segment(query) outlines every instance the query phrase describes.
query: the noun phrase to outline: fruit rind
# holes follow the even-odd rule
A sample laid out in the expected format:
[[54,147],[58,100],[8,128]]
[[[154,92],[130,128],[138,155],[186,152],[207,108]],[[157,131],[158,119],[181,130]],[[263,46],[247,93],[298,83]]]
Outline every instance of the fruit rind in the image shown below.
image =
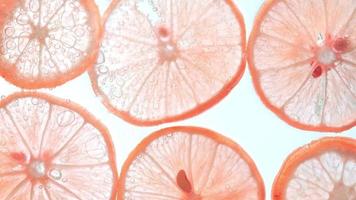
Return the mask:
[[[141,120],[127,112],[119,110],[112,105],[111,106],[110,100],[103,92],[98,85],[97,77],[98,79],[97,73],[94,68],[89,69],[89,74],[94,92],[101,100],[107,109],[112,113],[118,116],[122,119],[132,124],[139,126],[153,126],[182,120],[193,117],[205,111],[214,106],[230,93],[234,87],[238,84],[242,77],[245,71],[246,65],[246,55],[245,51],[246,47],[246,31],[244,19],[241,13],[232,0],[224,0],[230,7],[240,27],[241,42],[241,46],[242,52],[240,65],[238,69],[230,81],[225,84],[223,88],[220,89],[215,96],[212,97],[203,103],[199,104],[192,109],[177,115],[166,117],[160,119],[154,120]],[[103,16],[103,21],[104,26],[109,17],[111,13],[116,7],[120,0],[114,0],[110,5]]]
[[107,147],[108,151],[108,158],[109,158],[108,162],[110,166],[113,176],[113,182],[111,192],[112,190],[111,196],[111,200],[115,200],[117,195],[118,187],[118,177],[116,161],[116,155],[114,146],[112,140],[111,136],[107,128],[97,119],[91,114],[78,104],[71,102],[66,101],[50,95],[44,93],[34,92],[19,92],[10,95],[2,100],[0,102],[0,109],[1,109],[17,99],[26,98],[37,98],[42,99],[51,104],[64,107],[68,109],[72,110],[77,113],[85,119],[87,123],[91,124],[94,127],[101,133]]
[[286,192],[287,184],[294,172],[301,163],[306,160],[314,158],[328,150],[334,150],[337,152],[343,152],[349,154],[356,155],[356,140],[352,138],[340,137],[326,137],[321,139],[312,142],[295,150],[287,157],[277,175],[274,181],[272,188],[271,196],[272,200],[280,200],[284,199]]
[[247,49],[247,61],[249,69],[252,79],[255,90],[259,98],[265,106],[277,115],[277,116],[288,124],[299,129],[309,131],[328,132],[332,132],[339,133],[347,130],[352,128],[356,126],[356,119],[349,123],[338,127],[330,126],[324,124],[316,125],[311,125],[305,124],[293,119],[284,112],[279,108],[271,103],[271,102],[265,94],[260,83],[260,73],[255,66],[254,59],[254,45],[258,37],[260,31],[260,27],[265,17],[274,5],[281,0],[268,0],[262,5],[258,12],[258,14],[255,19],[251,34],[249,38]]
[[254,177],[257,183],[258,195],[259,199],[261,200],[265,199],[265,188],[263,180],[258,170],[256,165],[252,159],[240,146],[230,139],[218,133],[208,129],[198,127],[188,126],[178,126],[174,127],[170,127],[159,130],[153,133],[147,137],[142,140],[137,146],[129,155],[127,159],[124,163],[121,172],[119,182],[118,196],[118,200],[123,200],[125,196],[125,188],[126,176],[129,169],[132,163],[137,157],[150,143],[163,136],[173,133],[178,132],[190,134],[195,135],[200,135],[212,139],[217,143],[225,145],[233,150],[246,162],[250,169],[252,177]]
[[[9,63],[5,61],[0,59],[0,76],[4,78],[7,81],[13,84],[18,87],[28,89],[53,88],[64,84],[69,81],[74,79],[85,72],[88,69],[92,68],[96,62],[98,56],[100,44],[101,39],[103,34],[103,30],[101,20],[99,9],[93,0],[80,0],[81,5],[85,8],[86,12],[89,13],[88,18],[91,23],[90,25],[93,30],[91,34],[91,40],[90,45],[87,49],[87,55],[80,60],[77,64],[72,66],[68,71],[59,75],[57,73],[54,78],[50,77],[46,77],[41,79],[29,79],[25,78],[20,75],[16,75],[16,67]],[[0,26],[5,20],[4,19],[0,19]],[[8,0],[7,1],[14,2],[16,1]],[[13,9],[17,9],[16,5]],[[11,12],[7,13],[10,14]],[[1,36],[0,41],[1,43]]]

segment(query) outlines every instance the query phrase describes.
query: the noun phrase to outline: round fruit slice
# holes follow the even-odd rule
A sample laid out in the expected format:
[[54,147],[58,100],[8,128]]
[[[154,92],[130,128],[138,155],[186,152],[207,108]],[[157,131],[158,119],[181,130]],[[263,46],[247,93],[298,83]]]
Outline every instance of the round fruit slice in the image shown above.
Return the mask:
[[356,4],[355,0],[336,1],[332,0],[317,0],[313,1],[297,0],[272,0],[265,3],[257,16],[252,34],[250,38],[248,50],[248,59],[253,81],[257,92],[264,104],[281,118],[291,125],[304,130],[327,131],[337,132],[346,130],[356,125],[356,30],[356,19],[355,14]]
[[155,125],[189,118],[202,112],[215,104],[230,92],[240,79],[245,68],[245,29],[242,16],[231,0],[179,0],[114,0],[105,14],[105,32],[97,64],[90,72],[94,90],[111,112],[131,123],[142,126]]
[[35,89],[36,88],[48,88],[57,86],[63,84],[79,75],[95,63],[99,46],[99,40],[101,36],[100,16],[97,8],[93,0],[2,0],[0,7],[0,75],[13,84],[23,88]]
[[123,167],[119,183],[119,187],[118,200],[136,200],[140,199],[161,200],[179,199],[184,200],[230,200],[234,199],[245,200],[263,200],[265,195],[264,186],[262,179],[254,163],[248,155],[244,152],[242,148],[229,139],[209,130],[195,127],[174,127],[161,130],[154,133],[142,141],[130,155]]
[[272,200],[294,200],[298,199],[309,200],[356,200],[356,140],[351,138],[336,138],[323,138],[295,151],[287,158],[274,183],[272,194]]
[[114,150],[111,139],[106,128],[82,108],[67,101],[63,101],[43,94],[33,93],[19,93],[4,99],[0,103],[0,200],[14,199],[23,200],[82,199],[112,200],[116,198],[117,178]]

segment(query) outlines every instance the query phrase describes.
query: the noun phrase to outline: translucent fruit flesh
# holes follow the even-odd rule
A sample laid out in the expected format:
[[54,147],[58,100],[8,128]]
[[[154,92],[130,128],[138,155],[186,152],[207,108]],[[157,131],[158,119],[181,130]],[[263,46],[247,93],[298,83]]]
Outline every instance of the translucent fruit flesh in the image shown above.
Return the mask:
[[54,87],[63,84],[79,75],[95,63],[101,30],[100,23],[100,17],[95,3],[91,0],[3,0],[0,12],[0,75],[10,82],[20,87],[33,89],[35,88]]
[[246,200],[260,200],[264,199],[264,185],[255,165],[249,157],[239,146],[228,139],[221,136],[211,131],[205,129],[190,127],[174,127],[161,130],[144,139],[134,151],[130,155],[123,167],[119,183],[119,191],[118,200],[128,199],[132,200],[145,199],[158,200],[169,199],[192,200],[231,200],[235,199]]
[[16,199],[27,200],[81,199],[91,199],[106,200],[115,199],[117,180],[115,160],[111,141],[105,128],[81,108],[68,102],[63,101],[44,95],[36,93],[19,93],[4,99],[0,103],[0,200]]
[[356,140],[349,138],[325,138],[297,150],[288,157],[278,175],[273,186],[272,196],[272,200],[352,200],[356,199]]
[[139,125],[152,125],[175,121],[191,117],[207,109],[223,98],[237,83],[241,77],[245,66],[245,59],[243,54],[245,47],[245,31],[242,16],[231,0],[224,1],[208,0],[210,1],[190,0],[175,1],[171,0],[127,0],[119,1],[115,0],[105,14],[105,32],[97,65],[90,72],[94,90],[103,99],[104,103],[111,111],[129,122]]
[[264,104],[289,124],[305,130],[328,131],[333,131],[337,132],[349,129],[356,125],[356,91],[354,85],[356,85],[356,60],[355,4],[354,0],[336,1],[328,0],[305,1],[301,0],[272,0],[263,6],[258,15],[250,38],[248,50],[248,60],[255,87]]

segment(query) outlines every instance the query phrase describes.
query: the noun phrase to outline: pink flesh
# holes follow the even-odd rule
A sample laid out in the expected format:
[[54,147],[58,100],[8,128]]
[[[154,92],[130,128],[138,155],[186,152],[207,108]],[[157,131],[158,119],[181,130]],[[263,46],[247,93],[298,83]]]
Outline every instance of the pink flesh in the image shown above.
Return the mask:
[[[225,84],[229,83],[239,69],[242,55],[240,26],[230,6],[224,1],[206,0],[208,1],[190,0],[170,1],[162,0],[156,1],[122,0],[114,9],[113,14],[109,15],[106,25],[106,30],[101,47],[102,55],[105,59],[103,63],[97,64],[95,68],[97,75],[97,84],[101,93],[112,107],[138,120],[154,121],[176,116],[187,112],[208,101],[219,93]],[[144,2],[147,9],[140,9],[140,5]],[[171,41],[162,44],[167,38]],[[159,20],[152,20],[158,15]]]
[[252,174],[248,164],[238,153],[229,147],[202,135],[182,132],[173,132],[169,135],[164,135],[151,142],[144,151],[133,160],[126,174],[131,175],[126,177],[124,199],[136,200],[145,199],[157,200],[166,199],[170,197],[174,199],[189,200],[204,200],[237,199],[243,200],[252,199],[259,199],[258,194],[258,186],[255,178]]
[[[108,148],[101,133],[82,116],[73,110],[65,107],[50,103],[43,99],[35,97],[25,97],[9,103],[0,109],[0,140],[6,151],[1,151],[0,156],[0,197],[7,197],[10,199],[31,199],[28,197],[31,193],[34,199],[49,199],[42,197],[44,188],[46,188],[46,192],[52,197],[61,197],[61,199],[89,199],[94,198],[100,200],[110,200],[113,183],[113,175],[110,167],[108,153]],[[24,181],[17,182],[16,176]],[[5,181],[9,179],[11,184]],[[12,187],[13,183],[17,187]],[[11,187],[8,191],[6,187]]]
[[26,79],[43,80],[47,81],[53,77],[73,71],[82,60],[88,53],[93,35],[93,29],[89,23],[90,19],[83,5],[69,1],[59,0],[52,0],[48,1],[21,1],[23,5],[13,11],[4,25],[0,27],[0,31],[4,32],[0,46],[6,47],[2,53],[2,59],[15,66],[19,77]]
[[283,199],[287,200],[304,199],[317,199],[340,200],[352,200],[356,198],[356,156],[351,154],[346,154],[336,151],[326,151],[320,155],[311,158],[299,164],[287,186],[286,191],[286,195]]
[[[356,106],[356,92],[355,49],[356,33],[354,24],[356,23],[354,15],[355,5],[353,0],[334,1],[328,0],[305,1],[301,0],[287,0],[277,2],[271,9],[268,15],[264,18],[259,30],[254,47],[254,63],[259,75],[259,81],[264,94],[269,102],[289,118],[306,126],[321,126],[340,127],[355,122]],[[309,65],[311,61],[318,63],[316,52],[320,49],[319,42],[322,47],[327,47],[334,51],[336,59],[335,65],[317,67]],[[322,12],[313,12],[318,9]]]

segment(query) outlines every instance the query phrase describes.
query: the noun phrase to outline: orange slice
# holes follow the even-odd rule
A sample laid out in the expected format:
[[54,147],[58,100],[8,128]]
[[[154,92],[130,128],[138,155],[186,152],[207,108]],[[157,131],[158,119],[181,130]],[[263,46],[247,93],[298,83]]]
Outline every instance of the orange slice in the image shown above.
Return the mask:
[[155,125],[180,120],[194,116],[209,108],[226,96],[239,81],[244,71],[245,65],[245,29],[242,16],[231,0],[220,1],[212,0],[182,0],[178,1],[172,0],[114,0],[105,14],[105,32],[97,65],[92,69],[90,73],[94,90],[101,98],[110,111],[129,122],[140,126]]
[[265,105],[285,121],[295,127],[306,130],[339,132],[354,127],[356,123],[356,69],[356,20],[355,13],[356,5],[354,0],[344,0],[340,1],[326,0],[305,1],[301,0],[270,0],[264,4],[256,18],[253,30],[250,38],[248,50],[248,59],[251,73],[256,90]]
[[244,200],[264,200],[264,185],[261,177],[252,159],[245,153],[243,149],[229,139],[212,131],[206,129],[193,127],[174,127],[160,130],[154,133],[142,141],[130,155],[123,166],[119,183],[119,187],[118,200],[135,200],[141,199],[160,200],[231,200],[235,199]]
[[16,200],[33,199],[86,199],[107,200],[116,198],[117,176],[113,144],[106,128],[82,108],[75,104],[42,94],[34,93],[18,93],[0,101],[0,199],[12,199]]
[[356,199],[356,140],[351,138],[336,138],[324,138],[298,149],[287,158],[274,182],[272,194],[272,200],[294,200],[298,199],[309,200],[352,200]]
[[95,63],[99,46],[99,40],[101,36],[101,28],[99,12],[95,4],[92,0],[2,0],[0,7],[0,75],[13,84],[20,87],[32,89],[39,88],[48,88],[60,85],[78,76]]

